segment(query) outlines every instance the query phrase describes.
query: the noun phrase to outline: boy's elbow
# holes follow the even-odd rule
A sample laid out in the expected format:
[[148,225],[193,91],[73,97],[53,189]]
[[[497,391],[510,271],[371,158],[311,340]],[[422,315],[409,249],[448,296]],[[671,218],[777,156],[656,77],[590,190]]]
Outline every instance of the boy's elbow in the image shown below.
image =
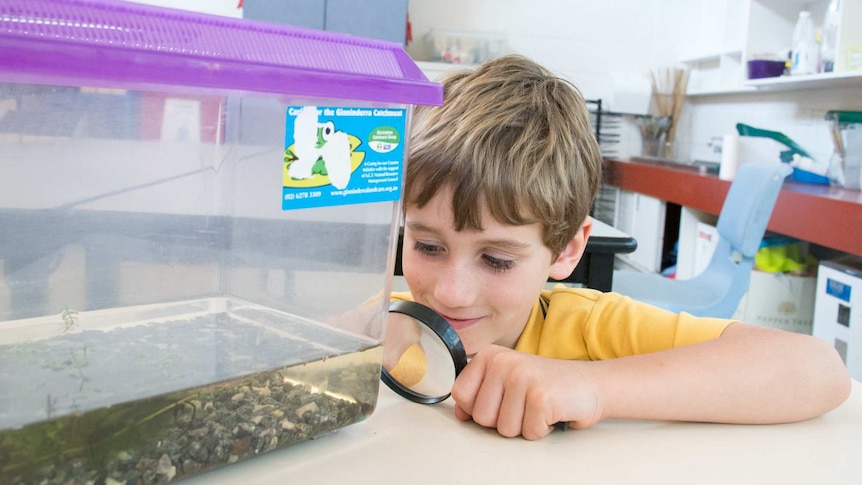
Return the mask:
[[821,415],[838,407],[848,399],[852,391],[853,383],[846,366],[836,350],[823,341],[812,337],[817,343],[818,363],[813,366],[818,371],[814,377],[818,383],[817,387],[819,391],[820,401],[823,407]]
[[834,372],[829,387],[830,392],[834,399],[832,408],[829,410],[836,408],[847,400],[851,394],[853,385],[852,380],[848,373],[847,369],[839,359],[840,365],[838,370]]

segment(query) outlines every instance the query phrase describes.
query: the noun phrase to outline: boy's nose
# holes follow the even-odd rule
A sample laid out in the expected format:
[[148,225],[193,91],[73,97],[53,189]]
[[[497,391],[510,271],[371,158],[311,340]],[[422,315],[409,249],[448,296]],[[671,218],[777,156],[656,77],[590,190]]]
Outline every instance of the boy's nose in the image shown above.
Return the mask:
[[469,265],[456,262],[450,262],[435,280],[434,297],[439,303],[450,308],[454,308],[471,306],[475,301],[478,289],[477,287],[478,283],[473,270]]

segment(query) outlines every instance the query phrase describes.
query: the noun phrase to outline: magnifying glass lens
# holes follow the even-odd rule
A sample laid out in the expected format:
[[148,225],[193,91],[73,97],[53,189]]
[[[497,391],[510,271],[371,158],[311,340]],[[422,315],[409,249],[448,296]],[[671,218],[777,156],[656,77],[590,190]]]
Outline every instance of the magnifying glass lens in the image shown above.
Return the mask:
[[452,387],[457,376],[466,364],[466,353],[456,333],[444,318],[429,308],[414,302],[396,301],[391,304],[384,346],[383,368],[381,378],[391,388],[400,395],[416,402],[430,404],[442,401],[449,397]]

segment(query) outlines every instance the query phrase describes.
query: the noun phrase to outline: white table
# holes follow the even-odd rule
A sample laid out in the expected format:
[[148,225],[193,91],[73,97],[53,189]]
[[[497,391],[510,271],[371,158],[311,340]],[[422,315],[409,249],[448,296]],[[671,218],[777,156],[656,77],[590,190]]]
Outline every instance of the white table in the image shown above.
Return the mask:
[[804,422],[782,425],[725,425],[647,421],[607,420],[587,430],[556,431],[540,441],[503,438],[493,431],[469,422],[459,422],[453,415],[451,399],[433,406],[415,404],[401,398],[381,384],[378,407],[368,420],[342,429],[330,435],[279,450],[198,476],[183,483],[215,485],[314,484],[374,485],[385,484],[465,484],[475,485],[581,484],[805,484],[862,484],[862,384],[855,381],[851,398],[838,409],[822,417]]
[[593,227],[581,260],[570,276],[561,281],[567,283],[574,283],[607,292],[612,290],[612,285],[615,255],[630,253],[637,249],[637,241],[631,236],[616,228],[593,218]]

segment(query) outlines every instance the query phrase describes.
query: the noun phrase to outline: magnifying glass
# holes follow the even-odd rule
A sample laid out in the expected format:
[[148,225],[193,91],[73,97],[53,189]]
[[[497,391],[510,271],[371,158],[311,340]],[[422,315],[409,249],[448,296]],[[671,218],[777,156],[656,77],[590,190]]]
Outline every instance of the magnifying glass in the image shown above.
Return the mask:
[[[449,397],[456,378],[467,364],[466,352],[456,332],[445,319],[433,310],[418,303],[407,301],[391,302],[384,347],[384,360],[381,373],[381,380],[391,389],[401,396],[418,403],[433,404],[443,401]],[[554,428],[558,430],[567,430],[568,422],[555,423]]]
[[439,403],[449,397],[456,378],[467,364],[466,352],[456,332],[445,319],[433,310],[418,303],[407,301],[396,301],[391,303],[385,340],[383,364],[381,378],[385,384],[398,394],[412,401],[425,404]]

